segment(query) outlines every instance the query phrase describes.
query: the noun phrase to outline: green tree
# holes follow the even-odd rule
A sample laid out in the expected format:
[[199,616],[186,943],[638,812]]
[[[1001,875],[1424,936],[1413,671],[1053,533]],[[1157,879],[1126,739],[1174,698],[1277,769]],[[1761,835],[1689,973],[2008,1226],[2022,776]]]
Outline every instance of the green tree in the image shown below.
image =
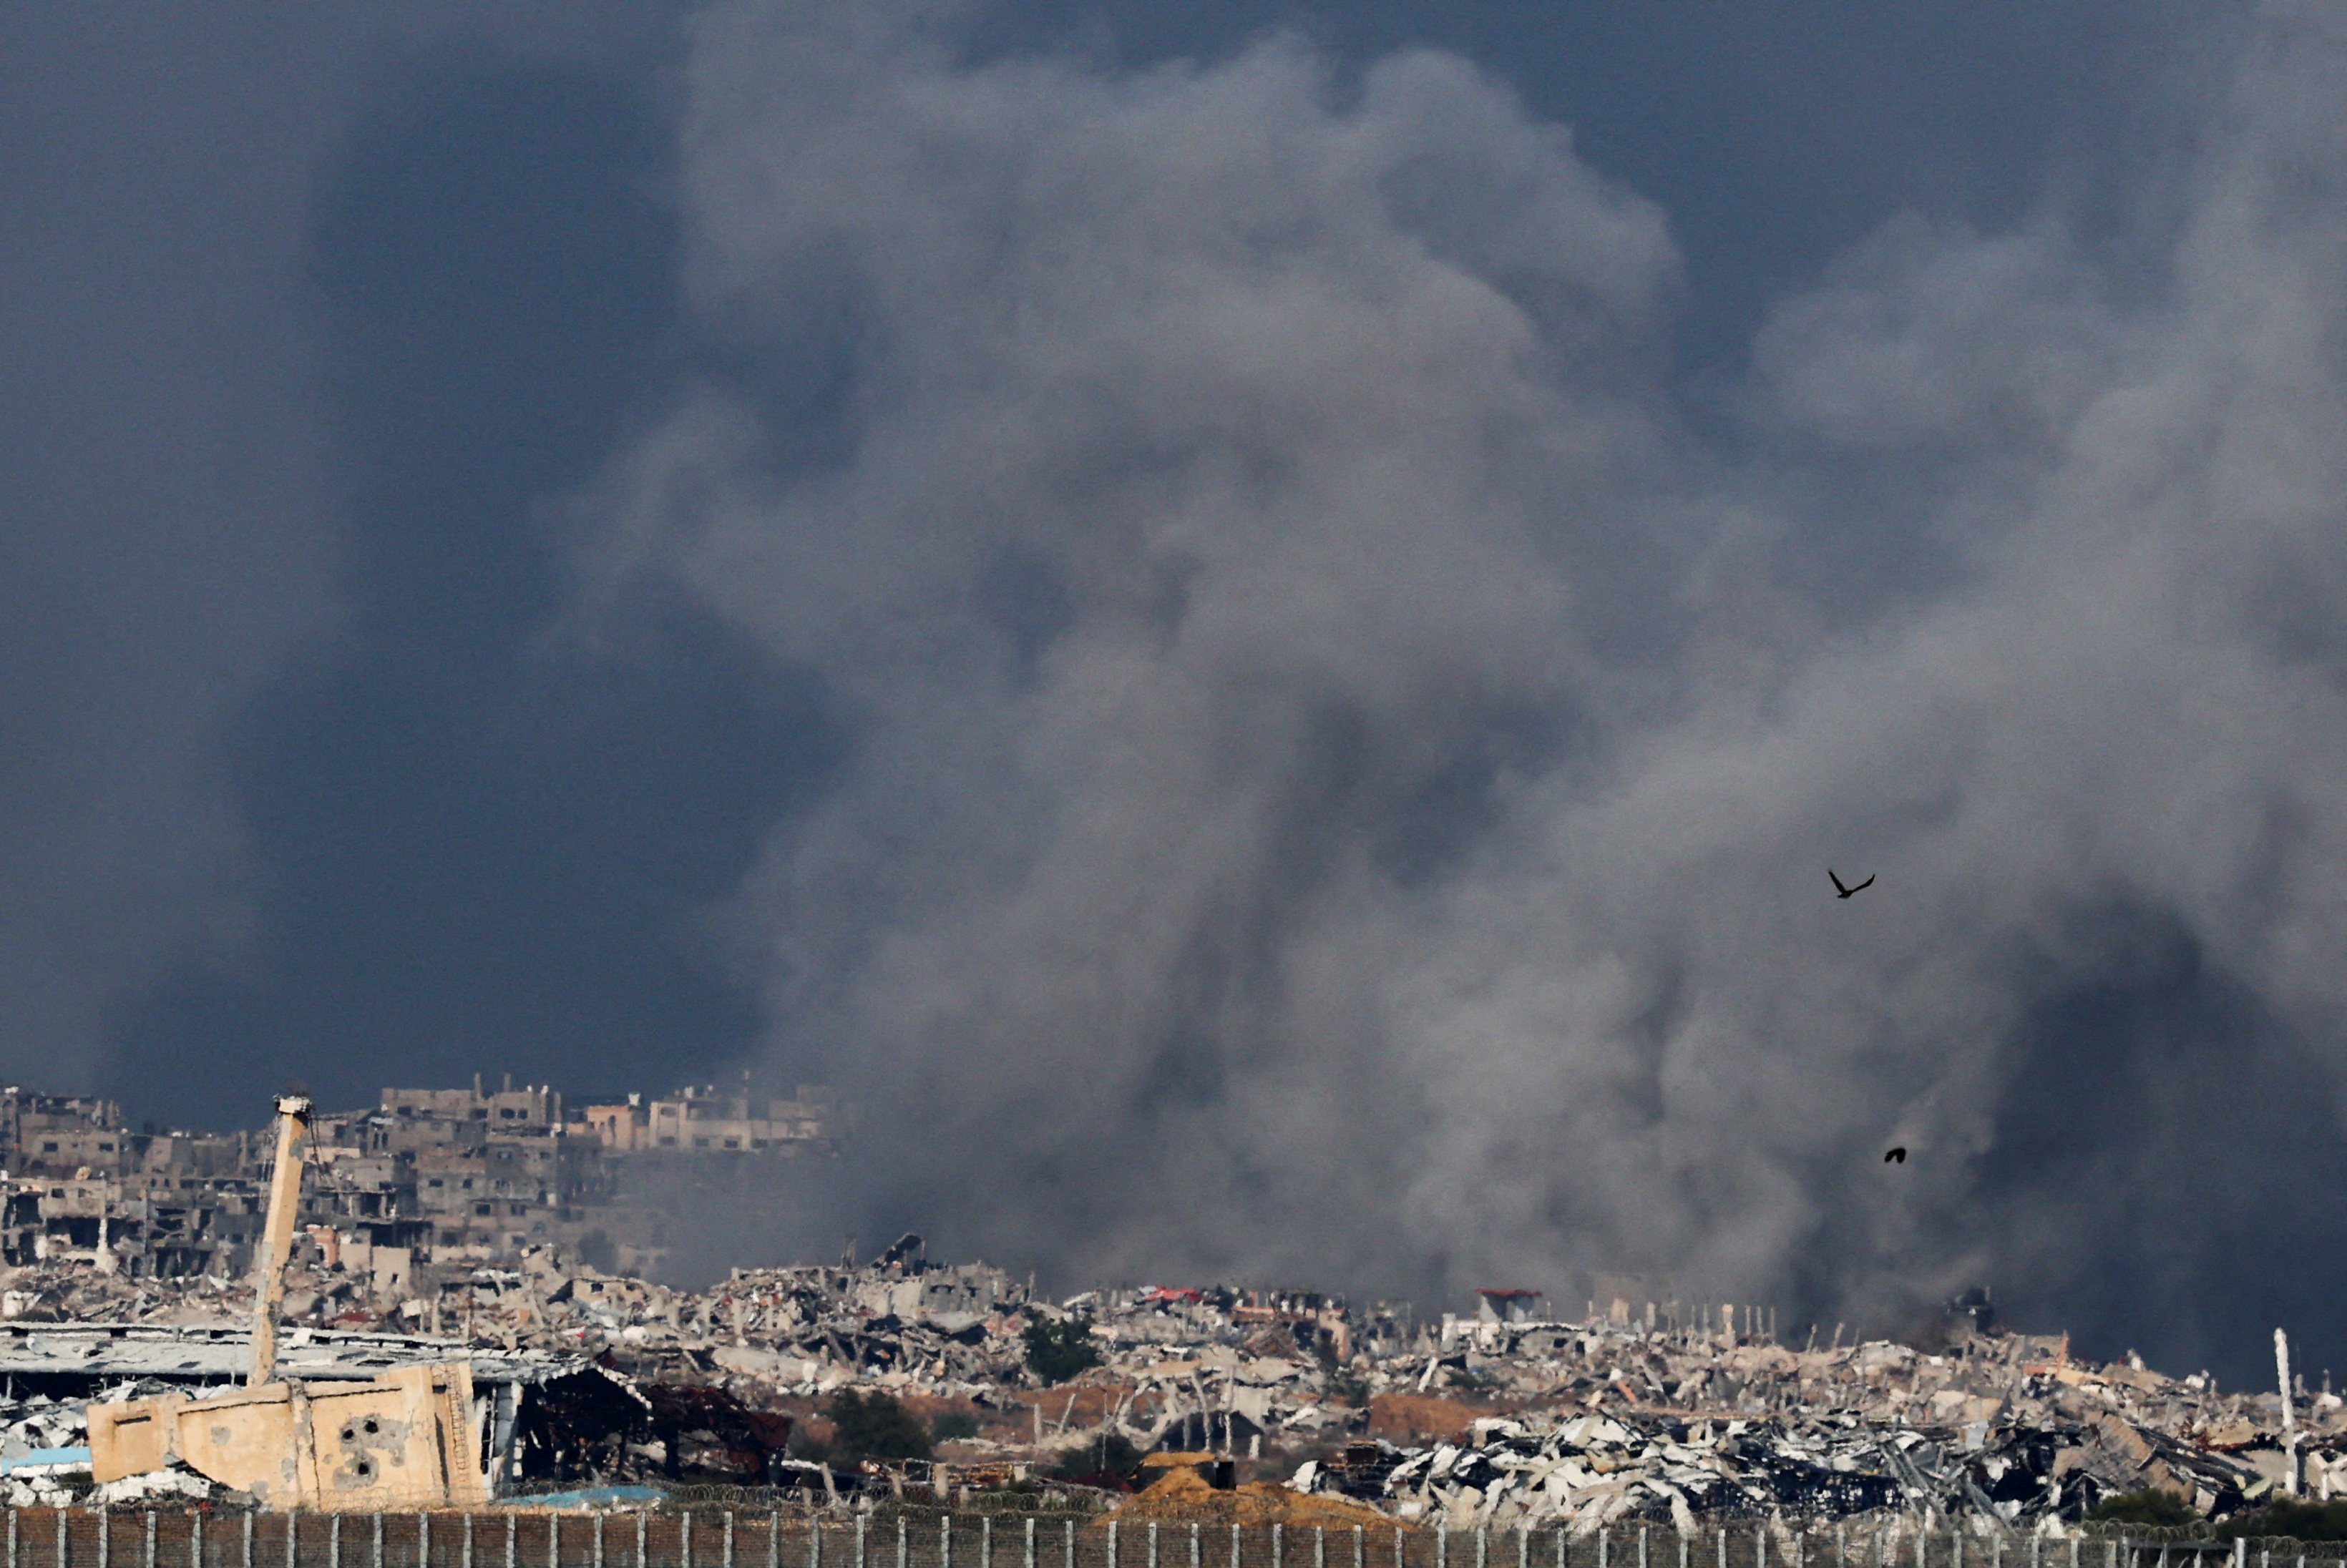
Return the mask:
[[1091,1339],[1091,1321],[1085,1319],[1069,1318],[1055,1323],[1041,1320],[1030,1321],[1022,1331],[1028,1366],[1048,1385],[1064,1382],[1102,1363],[1102,1357]]
[[866,1396],[845,1387],[834,1394],[824,1412],[835,1429],[831,1452],[845,1460],[876,1459],[886,1460],[928,1459],[933,1451],[930,1434],[921,1421],[889,1394],[876,1390]]

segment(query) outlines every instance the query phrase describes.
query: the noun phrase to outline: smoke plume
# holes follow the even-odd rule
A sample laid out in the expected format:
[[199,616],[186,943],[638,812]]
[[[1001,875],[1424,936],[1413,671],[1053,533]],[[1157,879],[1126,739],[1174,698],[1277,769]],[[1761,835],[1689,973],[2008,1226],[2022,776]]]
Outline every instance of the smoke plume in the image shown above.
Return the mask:
[[[856,738],[837,789],[774,834],[724,928],[764,988],[775,1074],[838,1078],[862,1105],[867,1220],[917,1215],[956,1243],[1088,1275],[1276,1274],[1424,1291],[1641,1269],[1679,1291],[1883,1322],[1973,1280],[2086,1335],[2251,1365],[2254,1325],[2335,1296],[2339,1111],[2347,871],[2347,28],[2319,6],[2268,12],[2206,98],[2189,163],[2133,169],[2125,235],[2090,230],[2053,199],[2006,232],[1894,220],[1771,313],[1737,384],[1698,410],[1670,374],[1678,267],[1665,214],[1578,159],[1571,137],[1455,56],[1404,52],[1350,71],[1278,37],[1217,62],[1127,71],[1064,59],[958,60],[920,17],[879,7],[753,7],[704,15],[692,45],[682,148],[691,309],[732,354],[606,473],[581,555],[589,603],[649,577],[682,587],[830,689]],[[1875,887],[1835,901],[1826,868]]]

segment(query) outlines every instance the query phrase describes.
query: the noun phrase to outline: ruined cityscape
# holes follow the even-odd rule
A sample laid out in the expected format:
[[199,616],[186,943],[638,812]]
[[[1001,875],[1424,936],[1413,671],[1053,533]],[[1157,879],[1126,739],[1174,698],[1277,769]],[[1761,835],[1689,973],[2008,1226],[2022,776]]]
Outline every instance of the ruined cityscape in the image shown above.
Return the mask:
[[[1307,1535],[1315,1568],[1337,1549],[1365,1568],[1372,1541],[1400,1565],[1507,1553],[1604,1564],[1668,1537],[1682,1563],[1817,1552],[1961,1565],[1968,1540],[1992,1562],[2230,1528],[2236,1556],[2347,1491],[2347,1417],[2339,1396],[2307,1389],[2277,1332],[2277,1383],[2222,1391],[2208,1378],[2074,1357],[2063,1335],[2012,1332],[1983,1290],[1902,1340],[1780,1336],[1761,1306],[1661,1298],[1639,1280],[1596,1275],[1578,1303],[1501,1286],[1481,1289],[1470,1311],[1357,1302],[1309,1289],[1188,1280],[1091,1289],[1049,1300],[1008,1271],[931,1257],[916,1234],[869,1257],[738,1268],[702,1291],[657,1283],[673,1195],[696,1182],[756,1186],[850,1136],[853,1112],[816,1086],[787,1100],[706,1088],[573,1103],[545,1085],[384,1090],[376,1106],[323,1114],[282,1095],[270,1128],[215,1134],[131,1129],[112,1103],[7,1089],[0,1464],[10,1510],[56,1510],[54,1552],[74,1552],[75,1529],[96,1529],[95,1562],[117,1549],[107,1511],[142,1512],[154,1563],[159,1538],[192,1563],[251,1561],[256,1514],[280,1516],[285,1561],[330,1562],[354,1546],[333,1522],[325,1558],[295,1515],[367,1514],[375,1562],[474,1561],[471,1510],[533,1509],[557,1520],[532,1561],[559,1562],[563,1517],[635,1512],[638,1561],[692,1561],[693,1506],[723,1504],[723,1558],[762,1531],[765,1560],[820,1563],[826,1531],[862,1563],[881,1541],[907,1563],[949,1568],[957,1530],[975,1532],[983,1563],[999,1519],[1071,1562],[1158,1563],[1170,1530],[1196,1563],[1207,1529],[1236,1563]],[[241,1509],[241,1547],[201,1516]],[[432,1545],[433,1511],[457,1511],[456,1527]],[[194,1510],[159,1538],[159,1512]]]

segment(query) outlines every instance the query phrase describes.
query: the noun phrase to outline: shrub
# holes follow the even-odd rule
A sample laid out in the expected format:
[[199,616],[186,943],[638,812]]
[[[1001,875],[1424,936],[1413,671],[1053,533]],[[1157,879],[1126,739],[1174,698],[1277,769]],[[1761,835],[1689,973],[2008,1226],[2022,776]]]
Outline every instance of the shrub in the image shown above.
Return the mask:
[[2304,1541],[2347,1541],[2347,1500],[2315,1502],[2279,1499],[2260,1510],[2228,1520],[2219,1532],[2220,1539],[2273,1537],[2286,1537]]
[[2200,1516],[2187,1503],[2170,1492],[2157,1490],[2146,1490],[2110,1496],[2098,1504],[2091,1516],[2096,1521],[2150,1526],[2180,1526],[2196,1522]]
[[1098,1479],[1125,1481],[1139,1471],[1143,1455],[1139,1448],[1121,1434],[1104,1433],[1080,1448],[1065,1451],[1052,1473],[1062,1480],[1089,1481]]
[[938,1412],[931,1421],[931,1437],[937,1443],[976,1437],[979,1431],[979,1421],[974,1411],[953,1410]]
[[1055,1323],[1040,1320],[1030,1322],[1022,1331],[1027,1364],[1047,1385],[1065,1382],[1102,1362],[1101,1355],[1092,1341],[1090,1319],[1071,1317]]
[[844,1459],[929,1459],[934,1450],[930,1436],[920,1421],[894,1398],[878,1390],[864,1396],[851,1389],[839,1389],[824,1410],[835,1429],[831,1451]]

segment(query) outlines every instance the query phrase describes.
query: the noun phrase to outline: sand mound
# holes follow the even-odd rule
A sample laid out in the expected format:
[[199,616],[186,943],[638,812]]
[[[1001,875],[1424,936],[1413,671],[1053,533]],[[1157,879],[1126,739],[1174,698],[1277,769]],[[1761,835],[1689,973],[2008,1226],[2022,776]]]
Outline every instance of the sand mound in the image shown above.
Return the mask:
[[1355,1524],[1389,1530],[1395,1521],[1368,1505],[1342,1498],[1295,1492],[1276,1482],[1252,1482],[1232,1491],[1215,1491],[1194,1469],[1173,1468],[1145,1490],[1127,1500],[1115,1512],[1120,1522],[1158,1521],[1266,1528],[1274,1524],[1348,1530]]

